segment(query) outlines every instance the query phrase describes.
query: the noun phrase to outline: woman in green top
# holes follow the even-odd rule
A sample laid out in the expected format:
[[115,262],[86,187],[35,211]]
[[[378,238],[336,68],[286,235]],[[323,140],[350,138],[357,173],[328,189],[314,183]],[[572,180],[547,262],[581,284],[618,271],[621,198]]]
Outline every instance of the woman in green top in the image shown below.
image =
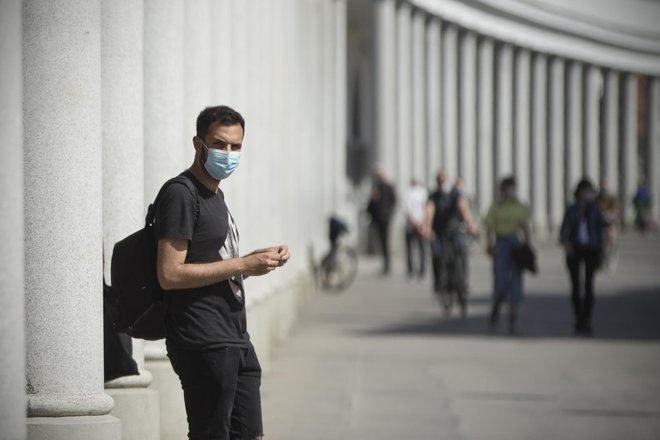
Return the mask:
[[522,271],[513,261],[513,253],[521,244],[520,237],[529,244],[530,240],[529,226],[530,212],[529,207],[518,200],[516,190],[516,182],[513,176],[502,180],[500,187],[501,195],[500,199],[492,204],[484,221],[487,228],[487,249],[489,254],[494,260],[494,289],[493,306],[490,319],[491,327],[498,323],[500,304],[507,300],[509,304],[509,331],[514,334],[518,310],[523,297],[522,286]]

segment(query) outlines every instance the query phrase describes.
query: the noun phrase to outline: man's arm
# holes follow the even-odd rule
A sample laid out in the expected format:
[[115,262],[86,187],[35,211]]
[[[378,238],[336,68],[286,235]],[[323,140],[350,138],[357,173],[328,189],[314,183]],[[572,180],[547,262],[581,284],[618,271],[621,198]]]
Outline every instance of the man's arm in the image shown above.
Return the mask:
[[458,209],[461,216],[466,225],[467,231],[470,235],[475,236],[475,237],[479,235],[479,230],[473,220],[467,198],[463,196],[459,196],[457,203]]
[[424,235],[428,238],[432,238],[432,229],[433,221],[435,214],[435,204],[431,201],[427,201],[425,209],[425,214],[423,230]]
[[243,257],[209,263],[185,263],[188,247],[188,240],[182,239],[160,239],[158,243],[158,251],[157,268],[158,280],[161,286],[165,290],[198,288],[214,284],[239,275],[248,276],[264,275],[287,262],[289,258],[288,248],[283,246],[261,249]]

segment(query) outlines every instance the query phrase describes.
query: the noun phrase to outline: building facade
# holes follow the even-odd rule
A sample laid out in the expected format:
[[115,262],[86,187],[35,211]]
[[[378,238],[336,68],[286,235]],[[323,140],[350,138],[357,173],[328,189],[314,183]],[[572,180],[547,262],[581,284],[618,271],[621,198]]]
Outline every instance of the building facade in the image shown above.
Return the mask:
[[2,350],[0,390],[0,438],[122,439],[181,439],[187,432],[181,389],[165,355],[164,344],[134,341],[134,355],[141,373],[103,384],[102,281],[109,280],[109,264],[114,243],[142,226],[147,206],[163,183],[192,164],[196,115],[207,105],[229,104],[247,119],[242,165],[222,187],[241,232],[242,252],[269,245],[288,243],[292,254],[291,264],[267,278],[247,281],[250,334],[267,371],[271,347],[287,334],[301,302],[310,291],[309,248],[318,254],[326,245],[326,223],[329,213],[345,211],[345,0],[157,0],[3,0],[0,4],[1,141],[2,238],[5,246],[0,267],[0,346]]
[[546,233],[556,228],[579,180],[585,175],[598,186],[603,179],[621,199],[622,219],[628,224],[632,217],[632,199],[640,180],[645,179],[654,197],[654,215],[657,220],[660,201],[660,29],[660,5],[655,2],[536,0],[364,0],[349,3],[349,154],[364,158],[361,169],[352,170],[352,176],[365,176],[374,162],[382,165],[402,193],[413,176],[433,187],[437,171],[444,168],[452,178],[461,178],[477,212],[483,215],[496,195],[499,179],[512,174],[517,177],[520,197],[531,204],[536,231]]

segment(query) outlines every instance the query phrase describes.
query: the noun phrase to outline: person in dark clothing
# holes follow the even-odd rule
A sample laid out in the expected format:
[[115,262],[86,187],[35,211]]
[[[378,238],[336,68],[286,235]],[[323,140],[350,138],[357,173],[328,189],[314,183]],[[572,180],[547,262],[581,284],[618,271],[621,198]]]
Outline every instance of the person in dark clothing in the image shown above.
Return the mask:
[[168,307],[165,321],[167,354],[182,386],[189,428],[188,439],[263,439],[260,391],[261,369],[247,330],[244,278],[268,274],[289,260],[289,249],[283,245],[264,248],[241,257],[238,250],[239,234],[219,186],[239,164],[245,124],[239,113],[226,106],[204,108],[197,118],[197,134],[192,138],[195,151],[194,163],[182,175],[193,183],[195,191],[182,184],[171,184],[164,191],[156,210],[155,231],[158,243],[157,264],[158,281],[165,292]]
[[468,270],[467,234],[477,236],[479,231],[472,218],[469,203],[459,187],[452,188],[444,171],[440,171],[436,178],[438,186],[437,190],[430,195],[426,205],[425,222],[425,233],[431,241],[433,276],[433,290],[447,313],[451,312],[452,298],[452,293],[456,294],[463,318],[467,315]]
[[[603,252],[603,230],[605,221],[595,202],[596,193],[593,184],[587,179],[582,179],[578,184],[574,194],[575,198],[575,203],[567,207],[560,229],[560,241],[564,248],[572,288],[571,298],[575,316],[575,334],[592,334],[591,320],[595,294],[594,289],[594,278],[602,260]],[[581,273],[581,268],[584,264],[585,271],[584,289],[582,292]]]
[[371,195],[367,209],[367,211],[371,218],[372,224],[377,231],[383,257],[383,268],[382,273],[385,275],[389,273],[390,269],[389,234],[389,227],[391,219],[396,203],[396,195],[393,186],[387,182],[384,171],[378,168],[374,174],[374,181]]

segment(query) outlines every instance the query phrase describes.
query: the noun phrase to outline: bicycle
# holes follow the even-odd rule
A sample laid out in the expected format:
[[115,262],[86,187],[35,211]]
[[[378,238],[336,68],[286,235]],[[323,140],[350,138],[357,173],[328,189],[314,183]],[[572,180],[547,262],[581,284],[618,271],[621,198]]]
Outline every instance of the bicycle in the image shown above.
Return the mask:
[[357,252],[351,247],[345,244],[342,239],[348,232],[346,224],[334,217],[329,220],[330,231],[329,236],[330,246],[330,250],[321,260],[320,264],[314,266],[315,277],[325,291],[339,292],[349,287],[353,282],[357,274],[358,266],[358,261]]
[[467,282],[467,249],[462,249],[468,244],[460,242],[468,237],[450,237],[444,236],[435,238],[432,243],[432,248],[434,263],[434,287],[433,292],[446,315],[450,315],[454,304],[455,298],[458,302],[462,317],[467,317],[467,297],[468,293]]

